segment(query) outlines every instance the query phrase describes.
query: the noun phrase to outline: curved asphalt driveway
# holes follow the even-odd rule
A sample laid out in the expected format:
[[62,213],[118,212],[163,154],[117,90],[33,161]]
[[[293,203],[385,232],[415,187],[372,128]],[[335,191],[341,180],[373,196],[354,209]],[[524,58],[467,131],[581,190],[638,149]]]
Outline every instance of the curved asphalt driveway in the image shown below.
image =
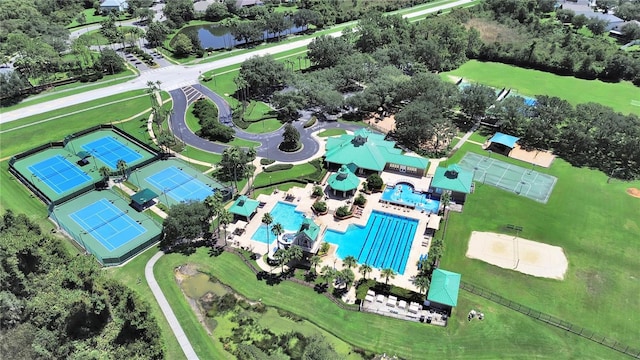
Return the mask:
[[[312,158],[319,150],[320,144],[310,135],[316,131],[331,128],[341,128],[352,131],[361,128],[361,126],[334,122],[318,122],[312,127],[304,128],[304,121],[296,121],[292,124],[299,130],[302,147],[299,151],[292,153],[283,152],[278,147],[282,140],[282,135],[284,131],[284,127],[270,133],[258,134],[249,133],[238,128],[234,127],[236,137],[247,140],[262,143],[256,150],[258,156],[284,162],[298,162]],[[185,116],[188,105],[186,96],[182,89],[169,91],[173,101],[174,110],[170,118],[170,129],[180,140],[189,145],[209,152],[222,153],[228,146],[203,139],[191,131],[186,124]],[[197,84],[192,86],[213,101],[219,109],[219,119],[231,122],[232,112],[230,106],[222,97],[201,84]]]

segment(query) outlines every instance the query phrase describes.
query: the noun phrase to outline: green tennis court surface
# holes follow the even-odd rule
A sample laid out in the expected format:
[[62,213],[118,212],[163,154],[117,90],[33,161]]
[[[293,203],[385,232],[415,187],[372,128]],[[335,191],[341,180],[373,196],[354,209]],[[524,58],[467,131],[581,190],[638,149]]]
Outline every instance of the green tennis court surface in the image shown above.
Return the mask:
[[538,172],[530,168],[525,168],[471,152],[467,152],[458,164],[461,168],[474,172],[474,180],[503,189],[534,200],[543,203],[547,202],[558,178]]
[[208,186],[197,179],[197,176],[188,174],[184,172],[179,168],[173,166],[165,169],[151,176],[146,178],[146,180],[167,195],[179,202],[186,202],[190,200],[202,201],[207,197],[213,194],[213,190]]
[[58,194],[63,193],[77,186],[91,181],[91,177],[86,173],[70,162],[64,157],[60,155],[56,155],[36,163],[28,167],[34,178],[43,182]]
[[106,136],[82,145],[83,149],[91,153],[95,157],[99,159],[113,170],[116,170],[118,161],[123,159],[128,165],[143,157],[142,155],[129,148],[112,136]]
[[146,231],[143,227],[126,214],[130,211],[128,209],[122,211],[104,198],[71,214],[70,217],[83,228],[85,233],[95,238],[106,248],[110,251],[113,251]]

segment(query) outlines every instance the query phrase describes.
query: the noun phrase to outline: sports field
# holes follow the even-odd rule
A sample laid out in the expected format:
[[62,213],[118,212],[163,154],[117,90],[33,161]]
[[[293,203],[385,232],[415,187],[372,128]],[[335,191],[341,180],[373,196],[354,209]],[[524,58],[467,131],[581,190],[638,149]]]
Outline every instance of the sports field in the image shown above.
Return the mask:
[[73,152],[85,151],[91,155],[90,159],[97,163],[97,167],[107,166],[113,171],[117,170],[117,164],[119,160],[124,160],[128,168],[152,158],[153,154],[112,130],[104,129],[87,134],[73,139],[66,144],[65,148]]
[[630,82],[608,83],[597,80],[586,80],[573,77],[561,76],[550,73],[497,63],[471,60],[454,71],[440,73],[443,78],[449,80],[450,76],[461,77],[468,81],[472,81],[498,88],[512,89],[523,95],[531,96],[540,95],[555,96],[566,100],[574,105],[581,103],[595,102],[611,107],[616,111],[640,115],[640,90]]
[[207,196],[212,195],[216,189],[222,189],[226,187],[208,176],[204,175],[184,162],[179,160],[172,159],[164,161],[158,161],[132,172],[128,180],[133,183],[141,189],[146,188],[150,188],[159,195],[158,200],[169,206],[191,200],[200,201],[204,200]]
[[161,233],[161,226],[145,214],[138,212],[129,206],[128,202],[112,191],[92,191],[52,208],[50,218],[68,234],[83,248],[93,255],[102,263],[106,265],[118,265],[158,240]]
[[557,180],[555,177],[535,171],[530,166],[528,169],[511,163],[507,163],[491,157],[483,156],[479,154],[471,152],[467,152],[459,162],[458,164],[461,168],[474,173],[474,180],[486,184],[544,203],[548,201]]

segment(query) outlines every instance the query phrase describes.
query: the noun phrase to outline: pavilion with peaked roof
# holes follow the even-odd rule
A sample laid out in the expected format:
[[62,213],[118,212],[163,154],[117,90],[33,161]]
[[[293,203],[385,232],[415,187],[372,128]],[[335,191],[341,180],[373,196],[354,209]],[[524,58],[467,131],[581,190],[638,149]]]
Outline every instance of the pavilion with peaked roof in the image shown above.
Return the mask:
[[383,171],[390,171],[418,177],[423,177],[427,170],[429,162],[425,158],[403,154],[401,149],[395,147],[395,142],[386,140],[384,135],[373,132],[365,128],[357,130],[354,134],[345,134],[327,139],[325,159],[329,168],[338,168],[345,164],[352,172],[360,175],[379,174]]
[[242,195],[238,197],[238,198],[228,210],[235,216],[242,217],[249,221],[256,212],[260,204],[260,202],[256,200],[247,197],[247,196]]
[[303,221],[299,230],[295,237],[294,244],[299,246],[306,252],[313,253],[317,252],[320,241],[318,241],[321,230],[321,226],[315,223],[314,219],[306,217]]
[[131,196],[131,204],[136,210],[141,211],[154,204],[154,199],[159,196],[153,190],[146,188],[139,191]]
[[427,299],[430,303],[430,306],[447,310],[450,314],[453,307],[457,306],[457,302],[459,291],[461,276],[460,274],[437,268],[433,272],[429,290],[427,295]]
[[431,187],[435,193],[442,195],[446,191],[451,191],[451,201],[462,205],[465,202],[467,194],[471,193],[473,181],[473,172],[465,170],[456,164],[452,164],[445,168],[441,166],[437,168],[431,183]]
[[343,197],[346,197],[354,193],[360,183],[360,180],[346,165],[342,165],[338,171],[331,175],[328,179],[329,187],[333,190],[333,194],[337,196],[337,192],[341,192]]
[[493,151],[503,154],[507,157],[511,151],[516,145],[517,141],[521,138],[499,132],[496,132],[487,142],[486,150]]

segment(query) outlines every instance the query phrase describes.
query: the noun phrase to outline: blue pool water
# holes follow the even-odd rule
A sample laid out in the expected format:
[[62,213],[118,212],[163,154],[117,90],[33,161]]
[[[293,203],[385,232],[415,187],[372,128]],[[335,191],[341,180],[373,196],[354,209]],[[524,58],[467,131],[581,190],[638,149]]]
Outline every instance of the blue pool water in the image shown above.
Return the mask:
[[[304,214],[295,210],[296,205],[283,202],[278,202],[274,207],[270,213],[274,220],[272,224],[279,223],[283,226],[285,232],[293,232],[297,233],[305,217]],[[271,232],[267,233],[267,226],[263,224],[256,231],[252,236],[251,239],[265,243],[274,241],[275,237]]]
[[418,220],[376,211],[373,211],[365,227],[351,224],[345,233],[329,229],[325,234],[324,240],[338,246],[337,253],[338,257],[354,256],[360,264],[365,263],[375,268],[392,268],[397,274],[404,274],[409,254],[418,224]]
[[419,210],[432,213],[438,213],[440,202],[437,200],[430,199],[428,194],[414,191],[414,187],[409,184],[404,183],[400,183],[394,186],[388,186],[383,192],[381,200],[406,206],[414,207]]

